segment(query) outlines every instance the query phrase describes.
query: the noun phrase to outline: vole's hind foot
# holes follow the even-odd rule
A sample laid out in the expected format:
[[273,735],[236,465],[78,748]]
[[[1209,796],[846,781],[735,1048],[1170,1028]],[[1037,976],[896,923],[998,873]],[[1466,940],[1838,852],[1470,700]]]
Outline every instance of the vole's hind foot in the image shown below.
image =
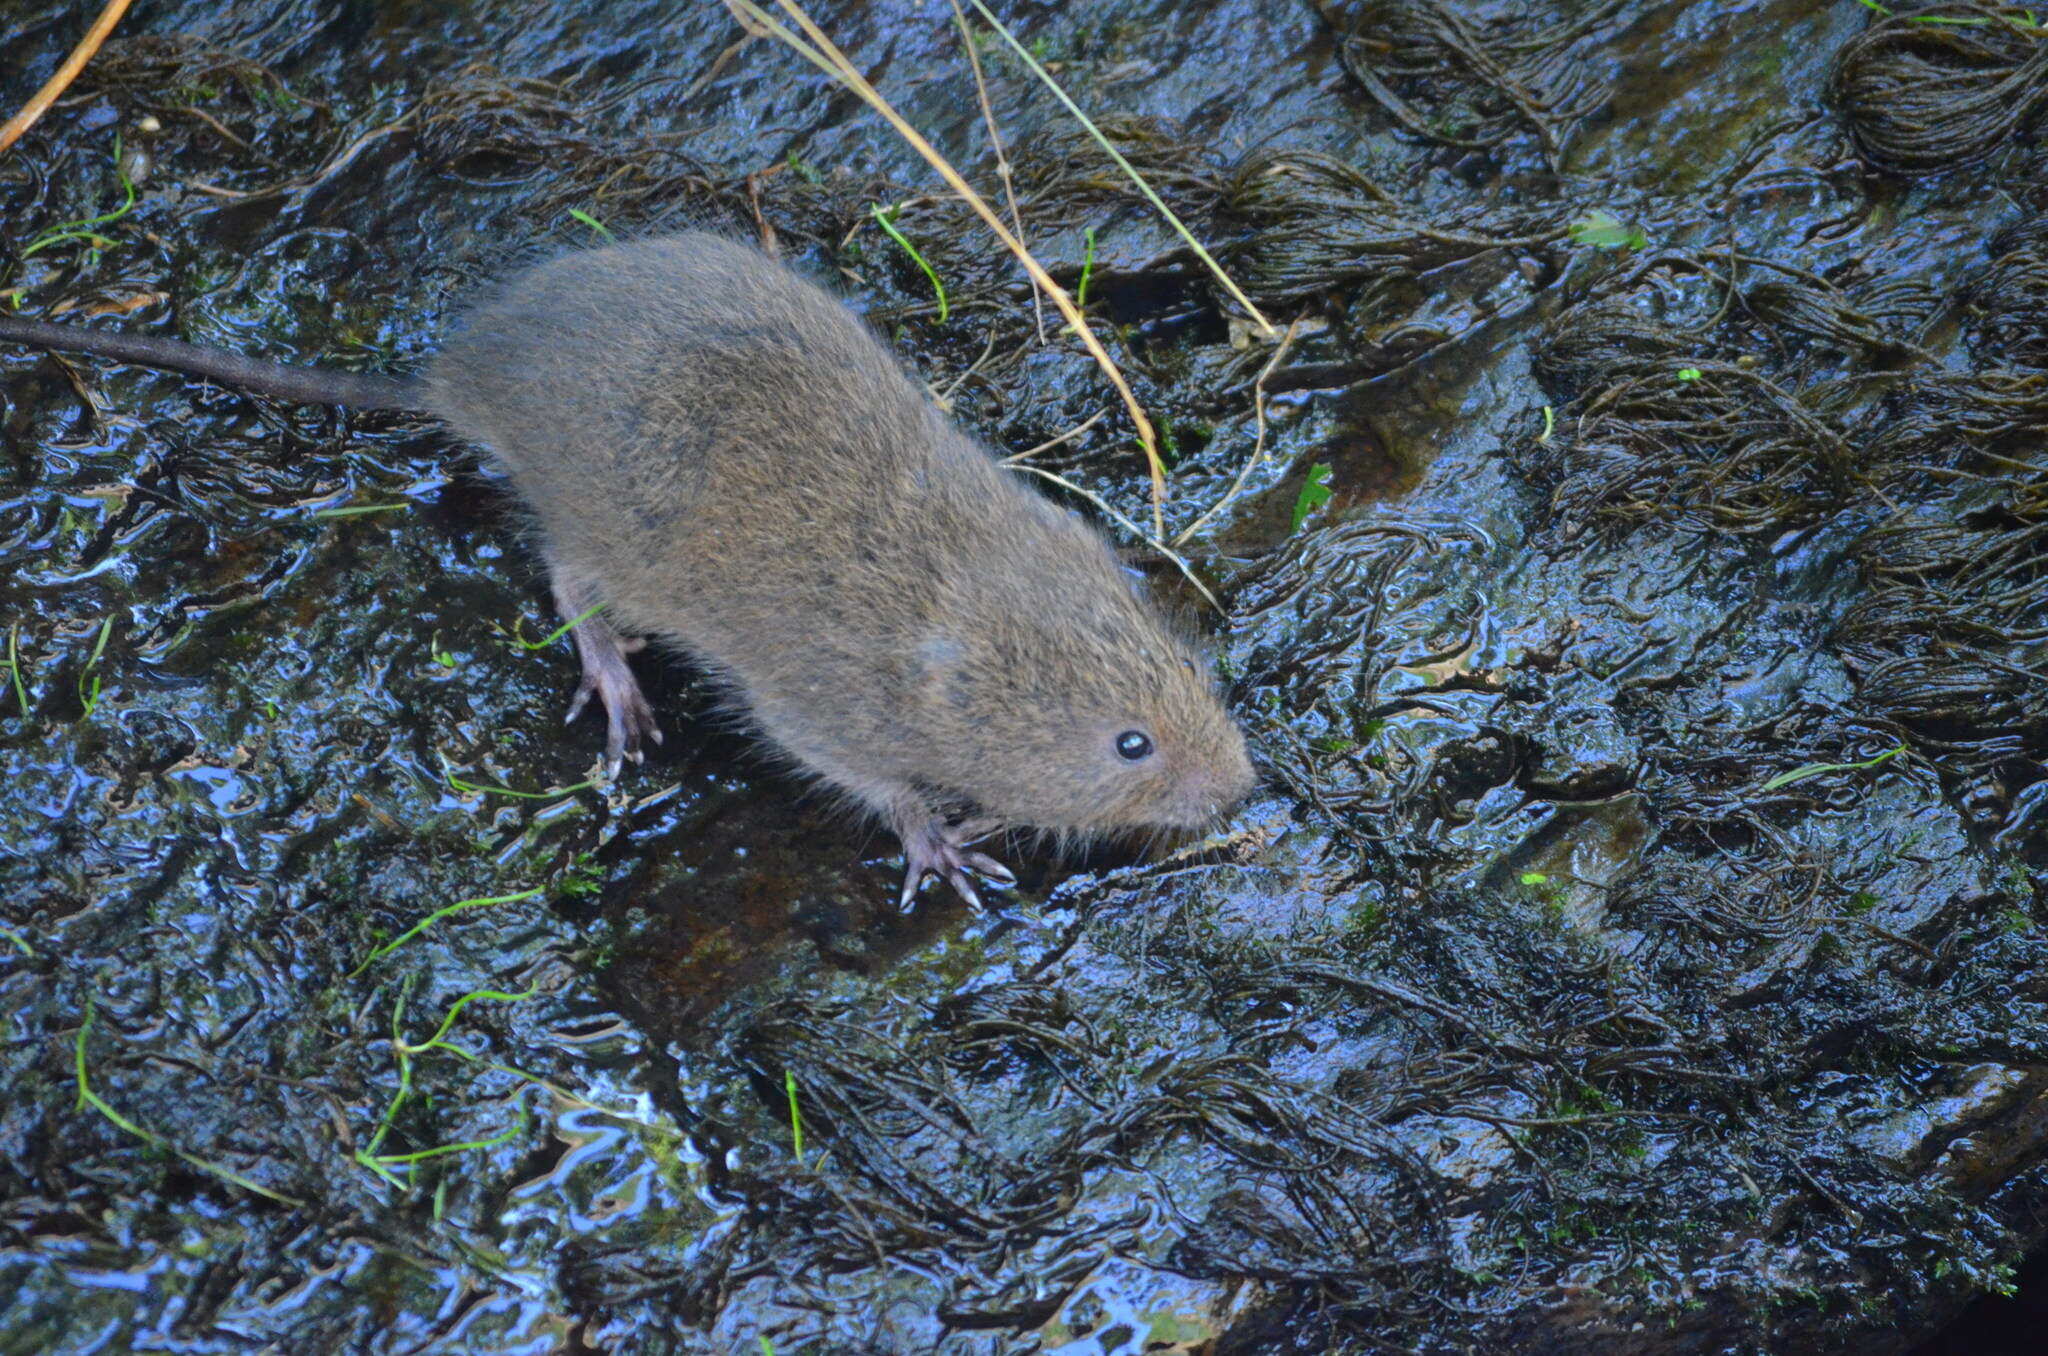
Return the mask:
[[952,826],[935,817],[915,827],[901,831],[906,861],[906,876],[898,906],[910,910],[926,874],[939,876],[976,910],[984,907],[970,877],[977,874],[1005,888],[1017,883],[1014,874],[996,859],[968,845],[997,826],[987,821],[972,821]]
[[[606,765],[608,775],[616,778],[626,757],[638,764],[645,758],[641,746],[644,737],[660,744],[664,739],[646,699],[626,660],[626,655],[642,647],[644,642],[627,640],[600,617],[591,616],[571,628],[581,663],[581,681],[565,715],[565,724],[574,722],[594,694],[601,700],[607,716]],[[566,616],[576,615],[558,598]]]

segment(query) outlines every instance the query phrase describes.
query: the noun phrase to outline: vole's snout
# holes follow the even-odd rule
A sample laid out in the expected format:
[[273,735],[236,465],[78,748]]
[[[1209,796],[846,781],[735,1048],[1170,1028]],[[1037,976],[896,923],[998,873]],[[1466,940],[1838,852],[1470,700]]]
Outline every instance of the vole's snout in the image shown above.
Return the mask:
[[1210,819],[1219,818],[1247,798],[1257,786],[1258,778],[1246,752],[1241,745],[1233,750],[1234,757],[1227,768],[1220,774],[1215,792],[1215,806]]
[[1185,778],[1178,794],[1174,827],[1192,830],[1208,829],[1248,796],[1257,784],[1257,777],[1242,744],[1233,743],[1218,751],[1217,756]]
[[1240,776],[1230,790],[1225,808],[1232,808],[1246,799],[1256,790],[1259,784],[1259,777],[1248,758],[1242,764]]

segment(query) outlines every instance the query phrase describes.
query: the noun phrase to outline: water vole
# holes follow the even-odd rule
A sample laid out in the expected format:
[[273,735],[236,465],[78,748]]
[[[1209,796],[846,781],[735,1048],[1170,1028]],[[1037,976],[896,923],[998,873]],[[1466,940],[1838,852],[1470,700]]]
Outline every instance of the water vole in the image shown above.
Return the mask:
[[266,365],[166,341],[126,339],[0,318],[0,338],[98,351],[298,398],[430,410],[502,465],[534,517],[560,609],[570,618],[603,605],[573,629],[584,672],[570,718],[595,694],[607,710],[611,765],[660,733],[625,659],[639,634],[682,649],[708,670],[793,763],[884,820],[902,837],[908,869],[903,900],[932,872],[973,900],[970,871],[1007,880],[1007,871],[967,845],[995,827],[1033,828],[1076,840],[1119,832],[1207,825],[1253,785],[1243,742],[1196,657],[1136,594],[1105,542],[1079,519],[1026,488],[953,427],[883,345],[829,294],[745,245],[692,232],[564,256],[518,276],[473,313],[415,384]]

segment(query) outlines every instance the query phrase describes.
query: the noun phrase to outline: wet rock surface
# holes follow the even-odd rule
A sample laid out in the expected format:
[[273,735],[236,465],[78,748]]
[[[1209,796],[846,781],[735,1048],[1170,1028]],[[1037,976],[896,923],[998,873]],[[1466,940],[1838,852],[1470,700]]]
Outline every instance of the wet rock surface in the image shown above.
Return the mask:
[[[754,752],[682,660],[643,663],[669,742],[617,785],[593,782],[597,725],[560,726],[575,677],[513,504],[476,457],[419,420],[293,408],[97,360],[0,352],[0,1015],[0,1349],[1154,1352],[1887,1350],[1932,1330],[2039,1241],[2048,1135],[2048,809],[2048,193],[2048,38],[2020,8],[1840,4],[1100,3],[999,8],[1288,336],[1265,339],[996,39],[977,48],[1029,240],[1074,285],[1161,430],[1173,471],[1165,524],[1228,618],[1139,550],[1149,577],[1198,611],[1265,771],[1263,793],[1201,842],[1059,862],[1012,844],[1023,888],[991,917],[938,897],[896,914],[891,841],[835,817]],[[1009,454],[1094,424],[1030,460],[1140,522],[1149,486],[1110,388],[990,239],[876,119],[788,50],[744,37],[719,5],[243,5],[140,9],[0,170],[0,297],[27,312],[359,368],[405,370],[492,275],[594,236],[706,223],[764,240],[840,285],[969,426]],[[996,162],[951,9],[903,1],[816,11],[855,63],[1001,203]],[[0,106],[17,107],[77,39],[75,7],[30,1],[0,19]],[[948,286],[945,322],[922,270],[872,222],[879,203]]]

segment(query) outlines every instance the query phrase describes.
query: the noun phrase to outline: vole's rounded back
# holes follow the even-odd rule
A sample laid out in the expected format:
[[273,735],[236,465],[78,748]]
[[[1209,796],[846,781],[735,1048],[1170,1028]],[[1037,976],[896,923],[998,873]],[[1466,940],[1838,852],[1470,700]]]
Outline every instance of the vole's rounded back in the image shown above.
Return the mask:
[[992,821],[1084,836],[1121,829],[1202,826],[1243,795],[1252,781],[1243,743],[1196,658],[1137,596],[1105,543],[1081,521],[1027,489],[951,425],[881,343],[830,295],[747,246],[689,233],[566,256],[516,278],[432,361],[426,380],[430,407],[501,462],[533,514],[563,597],[600,600],[617,623],[681,646],[728,683],[768,736],[802,764],[896,824],[921,875],[914,835],[970,804]]

